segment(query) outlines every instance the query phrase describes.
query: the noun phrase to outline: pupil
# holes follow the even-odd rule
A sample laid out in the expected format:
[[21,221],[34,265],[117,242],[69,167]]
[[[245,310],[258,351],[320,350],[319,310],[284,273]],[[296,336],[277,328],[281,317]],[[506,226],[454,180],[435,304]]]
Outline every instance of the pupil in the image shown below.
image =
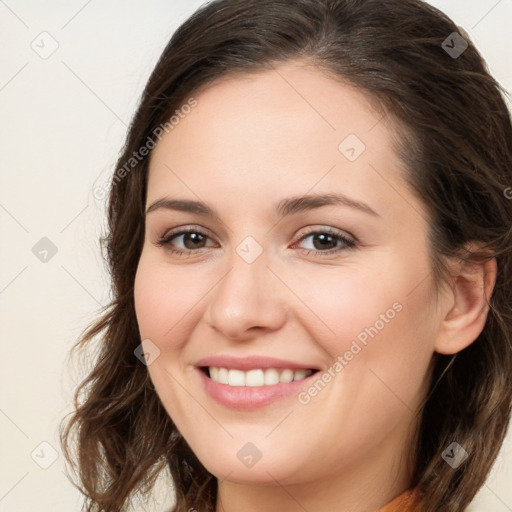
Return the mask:
[[[188,248],[198,248],[193,244],[200,244],[202,241],[203,235],[202,235],[198,233],[189,233],[185,235],[184,240],[184,245]],[[192,244],[192,247],[188,247],[187,240],[191,240]]]
[[319,234],[314,237],[315,241],[319,239],[323,241],[318,248],[317,244],[314,244],[316,249],[320,248],[320,249],[324,248],[325,250],[326,246],[327,245],[323,242],[327,242],[327,244],[331,243],[332,245],[332,239],[333,239],[332,235],[324,234]]

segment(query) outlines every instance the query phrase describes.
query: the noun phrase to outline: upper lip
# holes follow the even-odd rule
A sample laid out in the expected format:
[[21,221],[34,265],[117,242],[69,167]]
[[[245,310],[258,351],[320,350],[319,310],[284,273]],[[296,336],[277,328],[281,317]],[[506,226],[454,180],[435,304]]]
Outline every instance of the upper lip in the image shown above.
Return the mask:
[[227,355],[217,355],[208,357],[201,359],[194,364],[198,367],[213,367],[231,369],[236,369],[244,371],[255,369],[268,369],[272,368],[279,369],[310,369],[314,370],[318,369],[310,365],[266,356],[250,356],[241,358]]

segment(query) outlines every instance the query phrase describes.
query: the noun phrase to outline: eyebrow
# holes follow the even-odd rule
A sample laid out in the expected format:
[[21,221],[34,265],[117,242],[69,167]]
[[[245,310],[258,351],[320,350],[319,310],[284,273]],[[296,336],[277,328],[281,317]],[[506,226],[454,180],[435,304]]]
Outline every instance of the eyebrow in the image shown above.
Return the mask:
[[[276,212],[282,217],[290,216],[297,213],[331,205],[339,205],[348,207],[359,210],[370,215],[380,217],[378,213],[365,203],[354,200],[342,194],[308,194],[310,195],[297,196],[281,200],[276,206]],[[220,221],[220,216],[216,210],[205,203],[200,201],[180,199],[172,199],[165,197],[157,200],[150,205],[145,212],[146,215],[158,209],[167,209],[193,213],[209,216],[214,218]]]

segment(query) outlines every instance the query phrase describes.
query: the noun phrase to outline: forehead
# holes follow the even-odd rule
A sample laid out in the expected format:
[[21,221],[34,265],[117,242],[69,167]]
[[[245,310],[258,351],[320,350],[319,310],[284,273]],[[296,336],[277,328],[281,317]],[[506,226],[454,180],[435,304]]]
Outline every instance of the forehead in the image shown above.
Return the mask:
[[212,192],[244,192],[244,202],[261,201],[261,196],[276,199],[284,195],[331,191],[350,192],[359,199],[365,199],[386,210],[400,197],[393,188],[405,186],[403,166],[393,148],[394,129],[389,118],[374,108],[374,103],[360,90],[327,76],[317,69],[301,63],[291,62],[271,70],[254,73],[228,75],[193,95],[198,106],[183,111],[178,123],[158,143],[151,158],[148,201],[165,192],[191,192],[210,197]]

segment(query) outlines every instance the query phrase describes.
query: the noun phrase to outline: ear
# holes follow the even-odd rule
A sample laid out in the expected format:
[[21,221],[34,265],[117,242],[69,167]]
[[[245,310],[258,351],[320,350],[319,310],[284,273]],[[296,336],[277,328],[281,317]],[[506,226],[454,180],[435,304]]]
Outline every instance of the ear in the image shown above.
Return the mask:
[[485,325],[489,308],[488,304],[495,284],[497,272],[497,263],[495,258],[479,261],[469,259],[467,260],[459,260],[455,267],[455,274],[447,293],[443,301],[444,307],[442,323],[435,345],[435,351],[442,354],[454,354],[469,346],[481,333]]

